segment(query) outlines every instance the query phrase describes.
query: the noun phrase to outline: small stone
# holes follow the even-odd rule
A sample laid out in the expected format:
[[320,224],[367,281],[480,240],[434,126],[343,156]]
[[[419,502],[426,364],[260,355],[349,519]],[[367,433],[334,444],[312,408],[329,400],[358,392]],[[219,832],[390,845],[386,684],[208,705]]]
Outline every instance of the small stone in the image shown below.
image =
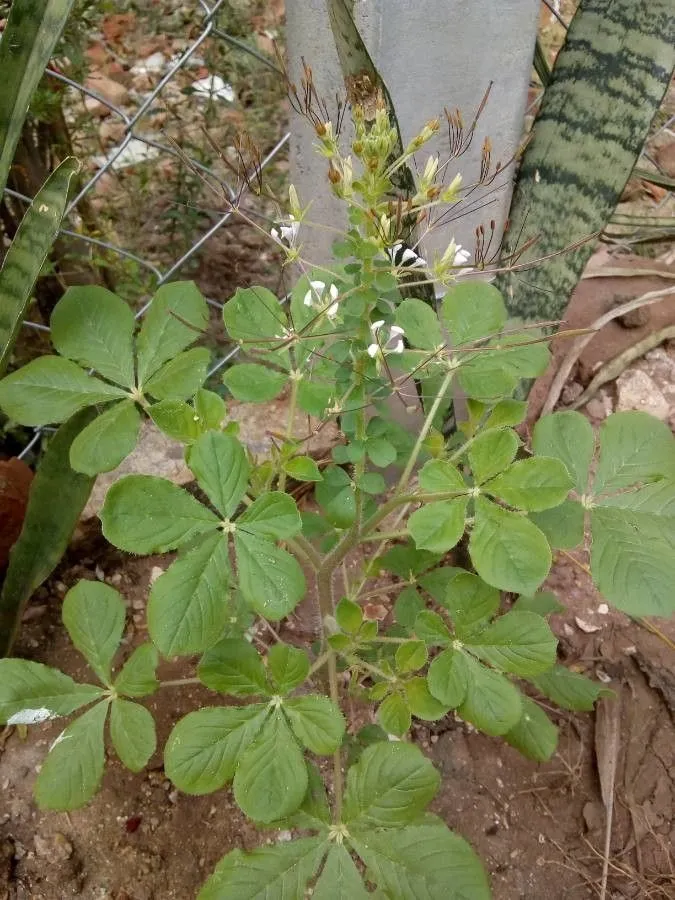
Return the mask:
[[[622,326],[627,329],[641,328],[648,324],[650,319],[650,311],[648,306],[643,306],[622,315],[618,317],[616,321]],[[634,298],[625,296],[616,296],[613,301],[610,308],[613,309],[624,304]]]
[[35,834],[34,841],[35,851],[37,856],[44,859],[53,864],[69,859],[73,854],[73,847],[69,840],[60,832],[56,832],[50,836],[46,837],[39,834]]
[[667,421],[670,414],[670,405],[654,380],[645,372],[641,369],[629,369],[616,380],[617,398],[617,411],[637,410],[646,412],[663,421]]
[[111,575],[109,580],[112,585],[119,586],[122,580],[122,575],[120,572],[116,572]]
[[162,575],[163,575],[165,570],[159,566],[153,566],[150,572],[149,580],[151,585]]
[[599,615],[607,615],[609,612],[609,608],[608,604],[604,603],[599,604],[597,611]]
[[277,842],[290,842],[292,839],[292,832],[289,830],[281,830],[278,835]]
[[592,624],[584,620],[577,616],[574,616],[577,627],[585,633],[589,634],[594,633],[600,631],[600,626]]
[[605,407],[603,401],[595,396],[586,405],[586,411],[590,418],[598,420],[603,420],[606,416]]
[[[113,105],[118,107],[124,104],[128,98],[128,89],[122,84],[98,72],[92,72],[86,81],[85,86],[99,95]],[[109,115],[111,111],[109,107],[93,97],[86,96],[85,105],[93,115],[102,116]]]

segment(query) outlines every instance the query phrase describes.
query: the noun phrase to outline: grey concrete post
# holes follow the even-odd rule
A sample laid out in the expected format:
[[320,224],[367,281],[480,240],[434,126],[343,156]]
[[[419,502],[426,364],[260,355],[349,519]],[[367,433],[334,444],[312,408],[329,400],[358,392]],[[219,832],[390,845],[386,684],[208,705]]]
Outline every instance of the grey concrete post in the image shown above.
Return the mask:
[[[540,0],[365,0],[355,0],[354,9],[356,23],[371,54],[391,93],[405,142],[413,136],[425,122],[443,113],[443,107],[460,109],[466,121],[470,122],[491,80],[493,88],[470,151],[452,164],[469,180],[478,176],[482,138],[491,137],[494,157],[507,160],[521,139]],[[287,46],[291,77],[299,86],[302,56],[311,65],[319,95],[329,98],[342,89],[343,83],[324,0],[287,0]],[[302,205],[312,200],[311,219],[324,224],[343,225],[342,208],[327,186],[325,161],[312,150],[313,131],[304,120],[292,115],[291,180],[297,187]],[[494,194],[488,206],[431,235],[424,247],[425,254],[445,248],[452,237],[472,251],[474,227],[495,218],[501,233],[511,197],[510,179],[504,176],[498,183],[509,182]],[[325,263],[329,257],[332,234],[324,229],[306,229],[302,237],[305,256],[315,263]],[[432,150],[443,151],[442,139],[436,149],[428,144],[420,156],[421,165]]]

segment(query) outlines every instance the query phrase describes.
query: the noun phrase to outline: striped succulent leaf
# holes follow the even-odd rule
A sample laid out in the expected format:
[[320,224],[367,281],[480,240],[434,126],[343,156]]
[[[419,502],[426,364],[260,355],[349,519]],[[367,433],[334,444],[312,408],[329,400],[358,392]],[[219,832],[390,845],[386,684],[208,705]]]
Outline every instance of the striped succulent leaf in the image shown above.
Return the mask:
[[519,263],[557,253],[586,238],[582,246],[537,264],[533,269],[501,275],[495,284],[505,293],[510,314],[528,320],[561,318],[570,296],[595,245],[597,235],[607,224],[636,162],[653,119],[668,86],[675,61],[675,8],[672,0],[581,0],[556,63],[534,126],[533,137],[525,152],[511,207],[509,229],[505,238],[505,256],[535,236],[538,241],[519,259]]

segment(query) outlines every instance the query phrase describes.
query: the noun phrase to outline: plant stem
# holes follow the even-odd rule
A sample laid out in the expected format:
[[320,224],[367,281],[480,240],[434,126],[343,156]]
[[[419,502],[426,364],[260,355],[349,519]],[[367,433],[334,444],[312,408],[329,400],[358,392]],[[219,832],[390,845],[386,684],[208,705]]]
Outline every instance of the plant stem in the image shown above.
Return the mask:
[[[332,584],[333,568],[326,566],[326,560],[318,572],[316,580],[318,600],[321,613],[323,642],[325,642],[325,627],[324,622],[327,615],[332,615],[334,610],[333,582]],[[334,807],[334,823],[339,824],[341,819],[342,805],[343,781],[341,752],[339,748],[333,755],[333,778],[335,802]],[[331,650],[327,650],[329,693],[332,701],[338,709],[340,705],[336,659],[335,653]]]
[[[285,437],[287,441],[293,437],[299,382],[297,377],[291,377],[291,390],[288,413],[288,417]],[[285,490],[286,478],[286,474],[283,468],[279,475],[278,490],[282,492]],[[294,372],[290,374],[294,376]]]
[[333,650],[328,650],[320,655],[315,661],[312,665],[308,673],[308,677],[309,677],[321,668],[328,662],[330,657],[333,653]]
[[297,556],[301,556],[304,560],[316,570],[319,569],[322,563],[322,558],[310,542],[302,534],[298,534],[294,538],[286,539],[286,544]]
[[363,536],[359,538],[360,543],[375,541],[384,541],[382,542],[403,539],[409,536],[407,530],[398,530],[400,531],[384,532],[376,532],[372,534]]
[[411,454],[397,486],[397,491],[403,490],[406,486],[416,463],[424,442],[431,428],[434,418],[449,387],[454,375],[454,370],[449,370],[446,375],[428,413]]

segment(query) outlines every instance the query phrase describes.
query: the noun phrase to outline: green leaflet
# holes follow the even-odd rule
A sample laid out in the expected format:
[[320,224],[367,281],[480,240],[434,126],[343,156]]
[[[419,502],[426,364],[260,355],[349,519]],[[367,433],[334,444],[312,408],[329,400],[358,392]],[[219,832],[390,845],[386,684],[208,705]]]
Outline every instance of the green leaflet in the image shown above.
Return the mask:
[[63,622],[74,645],[83,655],[101,680],[110,687],[112,662],[121,640],[125,622],[125,608],[124,603],[118,592],[110,586],[97,581],[81,580],[65,595],[62,612]]
[[[585,0],[578,8],[567,33],[566,42],[557,59],[522,162],[509,215],[510,225],[504,243],[505,258],[536,235],[536,244],[522,254],[519,264],[552,255],[524,273],[510,272],[498,276],[496,286],[504,291],[510,314],[528,320],[562,318],[569,298],[596,243],[588,237],[603,230],[635,165],[653,117],[668,86],[675,61],[675,19],[671,0]],[[585,244],[571,252],[560,252],[581,239]]]
[[235,512],[245,493],[250,471],[249,465],[244,448],[238,440],[231,435],[220,432],[208,431],[194,442],[186,454],[186,460],[202,489],[214,505],[224,516],[229,517]]
[[313,753],[320,755],[329,755],[340,747],[345,731],[345,721],[341,712],[327,696],[309,695],[285,700],[282,708],[287,717],[295,736],[300,743]]
[[174,282],[160,287],[154,295],[149,309],[144,318],[137,340],[137,366],[139,387],[143,387],[148,379],[155,374],[167,360],[171,360],[196,340],[205,329],[208,323],[208,308],[206,302],[193,282]]
[[156,748],[156,736],[154,720],[150,712],[140,704],[117,698],[111,703],[110,728],[111,741],[120,760],[125,766],[133,772],[139,772],[145,767]]
[[386,697],[380,705],[378,709],[377,717],[380,725],[387,734],[392,734],[398,736],[404,735],[411,728],[411,714],[410,709],[405,699],[400,694],[394,693]]
[[225,638],[205,653],[200,663],[198,671],[200,680],[209,688],[216,691],[237,696],[268,695],[272,693],[261,658],[250,642],[242,638]]
[[72,0],[16,0],[12,3],[3,34],[4,44],[0,46],[0,70],[3,80],[3,88],[0,94],[0,194],[4,191],[10,167],[32,95],[43,74],[72,7]]
[[591,711],[596,701],[602,696],[612,694],[599,683],[592,680],[563,666],[557,665],[550,670],[530,679],[537,689],[545,696],[562,708],[577,711]]
[[500,616],[485,628],[473,636],[465,639],[465,644],[469,650],[499,670],[521,676],[535,675],[548,670],[555,664],[557,641],[545,619],[533,612],[514,610]]
[[304,682],[309,674],[310,662],[307,655],[303,650],[281,643],[277,643],[268,650],[267,659],[269,672],[278,692],[285,695]]
[[552,756],[557,746],[558,738],[558,730],[538,704],[525,696],[521,696],[522,709],[521,717],[516,725],[504,735],[504,739],[527,757],[539,762],[544,762]]
[[507,316],[502,295],[494,286],[485,282],[473,280],[457,284],[448,289],[441,306],[441,316],[451,335],[453,345],[462,345],[482,339],[491,337],[502,330],[506,322]]
[[240,589],[247,602],[260,615],[277,622],[292,611],[305,594],[306,587],[305,576],[295,557],[268,541],[238,528],[235,534],[235,546]]
[[521,716],[521,695],[517,688],[503,675],[482,665],[469,655],[465,655],[464,660],[467,670],[467,689],[465,697],[458,710],[459,715],[487,734],[494,736],[502,735],[514,728]]
[[56,305],[50,319],[52,344],[60,355],[77,363],[84,368],[93,368],[104,377],[127,388],[134,387],[134,368],[133,339],[135,324],[133,312],[127,303],[109,290],[99,286],[88,285],[70,287]]
[[17,371],[4,378],[0,383],[0,406],[8,417],[23,425],[40,425],[64,421],[86,406],[126,397],[125,391],[89,375],[75,363],[57,356],[44,356],[30,362]]
[[243,402],[264,402],[274,399],[280,394],[288,380],[288,375],[259,364],[244,363],[231,366],[223,376],[223,381],[235,398]]
[[[59,229],[67,202],[69,186],[73,177],[79,170],[79,162],[68,156],[50,176],[37,194],[24,216],[17,232],[5,256],[0,273],[0,377],[4,372],[8,363],[36,281]],[[0,107],[6,97],[4,89]],[[70,6],[71,0],[67,0],[64,6]],[[0,71],[3,71],[0,58]]]
[[532,447],[536,454],[559,459],[565,466],[575,482],[575,489],[580,495],[586,493],[590,467],[594,450],[594,437],[593,430],[587,418],[576,412],[560,412],[542,417],[536,424],[533,432]]
[[[94,415],[94,410],[86,409],[59,428],[51,439],[31,485],[29,502],[20,537],[14,545],[0,596],[0,656],[8,653],[18,629],[23,609],[31,594],[49,575],[61,559],[90,494],[94,479],[76,472],[70,467],[69,454],[73,441]],[[54,503],[54,497],[58,497],[60,502]]]
[[330,848],[320,877],[312,893],[312,900],[368,900],[371,896],[366,890],[359,872],[348,851],[343,844],[338,845],[333,843]]
[[126,661],[114,682],[114,686],[117,693],[128,697],[142,697],[153,693],[160,685],[155,673],[159,660],[159,653],[153,644],[145,643],[135,649],[131,655]]
[[417,548],[437,553],[443,553],[453,548],[463,535],[465,528],[465,519],[468,497],[461,497],[454,500],[430,503],[423,506],[412,514],[408,522],[408,530],[415,543]]
[[4,724],[34,724],[54,718],[68,715],[74,711],[100,697],[104,690],[97,686],[77,683],[60,671],[35,662],[21,659],[2,659],[0,663],[0,722]]
[[39,808],[60,811],[73,810],[86,804],[96,792],[102,779],[105,759],[104,728],[108,710],[109,701],[102,701],[72,722],[54,742],[42,766],[34,787],[35,797]]
[[420,300],[410,298],[402,301],[396,310],[396,324],[403,328],[408,342],[414,347],[422,349],[433,350],[444,344],[438,317],[432,308],[426,303]]
[[207,371],[210,358],[210,353],[206,348],[198,347],[184,351],[165,363],[161,367],[145,384],[145,391],[158,400],[184,400],[196,394],[206,379]]
[[141,417],[135,404],[130,400],[115,403],[82,430],[72,443],[70,451],[70,461],[73,469],[87,475],[94,476],[100,473],[113,470],[129,455],[136,445],[141,424]]

